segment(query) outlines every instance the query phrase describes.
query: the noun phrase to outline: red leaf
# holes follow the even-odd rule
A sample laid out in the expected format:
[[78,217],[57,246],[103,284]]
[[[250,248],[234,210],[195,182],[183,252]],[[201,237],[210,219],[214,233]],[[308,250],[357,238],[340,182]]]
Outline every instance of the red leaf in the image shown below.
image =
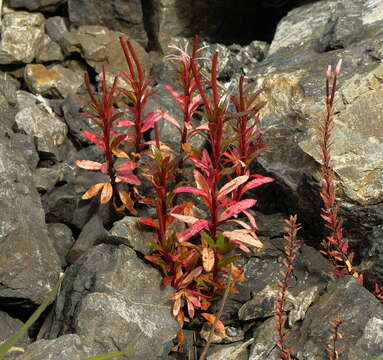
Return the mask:
[[92,142],[105,151],[106,149],[106,147],[103,139],[97,134],[89,132],[90,131],[83,130],[82,132],[84,135],[86,137]]
[[197,234],[205,228],[210,223],[206,220],[199,220],[192,225],[192,226],[178,234],[177,237],[179,242],[183,242],[186,241],[192,237]]
[[256,200],[252,199],[244,199],[246,200],[242,200],[228,208],[220,215],[218,221],[222,222],[250,208],[256,204]]
[[100,170],[102,165],[101,163],[88,160],[78,160],[74,163],[79,167],[88,170]]
[[[214,324],[215,320],[216,320],[216,316],[212,314],[206,313],[201,313],[201,317],[202,315],[209,323]],[[225,330],[225,328],[221,320],[218,320],[215,328],[221,332],[224,332]]]
[[117,178],[121,181],[128,184],[135,185],[140,185],[141,183],[137,176],[129,172],[117,172]]
[[182,281],[179,285],[181,287],[186,287],[196,278],[202,273],[202,267],[200,266],[190,272]]
[[139,221],[143,224],[151,227],[158,228],[158,224],[154,219],[150,218],[140,218]]

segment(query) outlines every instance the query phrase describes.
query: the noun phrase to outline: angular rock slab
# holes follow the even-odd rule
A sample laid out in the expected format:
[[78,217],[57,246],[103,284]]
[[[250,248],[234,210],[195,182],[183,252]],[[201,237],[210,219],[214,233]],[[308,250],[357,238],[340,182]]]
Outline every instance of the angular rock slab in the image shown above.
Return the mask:
[[119,349],[135,349],[135,353],[130,355],[129,359],[135,360],[142,359],[155,359],[164,349],[164,345],[175,337],[179,328],[177,322],[172,318],[170,298],[172,290],[161,285],[162,280],[159,272],[139,259],[133,250],[124,245],[117,246],[106,244],[101,244],[89,250],[82,258],[68,269],[57,304],[54,321],[48,335],[52,339],[59,334],[75,333],[101,345],[105,351],[115,351]]
[[383,305],[351,276],[345,276],[338,279],[329,286],[326,293],[307,311],[306,316],[300,328],[293,331],[287,340],[287,345],[292,348],[299,359],[322,360],[325,347],[329,342],[331,328],[329,322],[339,318],[347,323],[339,329],[343,335],[343,339],[338,341],[338,346],[346,346],[341,358],[348,360],[355,360],[359,359],[372,360],[380,359],[383,355]]
[[75,360],[79,360],[102,353],[97,344],[94,344],[79,336],[74,334],[68,334],[52,340],[38,340],[26,348],[24,353],[16,359],[25,360]]
[[25,63],[31,63],[40,49],[40,44],[43,39],[44,29],[44,17],[42,14],[22,12],[13,12],[4,15],[2,23],[2,30],[0,46],[0,64]]
[[34,186],[31,171],[22,153],[22,149],[17,148],[14,142],[11,130],[6,128],[4,124],[0,122],[0,249],[0,297],[28,299],[36,303],[41,303],[58,279],[60,271],[59,260],[56,252],[48,237],[44,214],[39,196]]
[[59,6],[64,4],[67,0],[8,0],[8,6],[12,8],[25,8],[31,11],[41,10],[42,11],[55,11]]

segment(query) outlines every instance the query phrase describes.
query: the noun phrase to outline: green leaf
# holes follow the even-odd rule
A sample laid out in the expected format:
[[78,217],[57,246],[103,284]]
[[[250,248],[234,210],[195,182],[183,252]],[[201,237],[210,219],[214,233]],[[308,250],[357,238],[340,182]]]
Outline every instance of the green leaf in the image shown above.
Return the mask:
[[2,360],[5,355],[9,350],[12,347],[16,344],[19,339],[23,337],[23,336],[34,323],[40,316],[49,305],[54,301],[57,294],[59,290],[64,277],[62,274],[60,278],[52,290],[48,294],[41,305],[37,309],[20,329],[16,334],[3,343],[0,347],[0,360]]
[[155,159],[155,160],[159,167],[160,166],[162,165],[163,158],[160,150],[155,145],[151,145],[150,147]]
[[118,352],[110,353],[109,353],[97,355],[92,357],[84,358],[81,360],[101,360],[110,359],[119,356],[128,354],[134,352],[134,350],[126,350]]
[[225,253],[233,249],[233,247],[229,240],[222,234],[218,234],[217,237],[216,247],[218,248],[221,253]]
[[161,251],[162,249],[159,244],[154,241],[151,241],[149,244],[154,250]]
[[215,248],[216,246],[215,242],[214,241],[206,232],[201,232],[201,238],[207,242],[210,247]]
[[229,257],[221,261],[216,265],[219,267],[224,267],[229,264],[234,262],[240,257],[238,256],[231,256],[233,257]]

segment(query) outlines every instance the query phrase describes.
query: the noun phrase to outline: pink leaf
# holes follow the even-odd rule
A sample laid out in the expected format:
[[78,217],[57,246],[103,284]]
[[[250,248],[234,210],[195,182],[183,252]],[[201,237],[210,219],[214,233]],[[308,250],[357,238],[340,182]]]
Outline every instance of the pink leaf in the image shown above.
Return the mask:
[[242,175],[244,176],[239,176],[235,178],[223,186],[219,191],[217,195],[217,200],[221,200],[221,198],[238,188],[241,185],[246,182],[249,178],[249,176],[247,175]]
[[141,183],[141,182],[136,175],[133,174],[128,172],[117,172],[117,179],[125,183],[135,185],[140,185]]
[[158,110],[157,111],[147,114],[144,119],[144,125],[141,130],[141,133],[143,133],[153,127],[155,123],[159,121],[162,117],[163,116],[163,112]]
[[182,109],[184,105],[184,101],[182,96],[170,85],[165,85],[165,87],[177,102]]
[[165,111],[163,114],[163,118],[167,121],[174,125],[177,129],[181,131],[181,127],[176,119],[167,113]]
[[256,204],[256,200],[252,199],[244,199],[246,200],[242,200],[228,208],[220,215],[218,221],[222,222],[240,213],[249,208],[250,208]]
[[199,219],[193,216],[188,216],[174,213],[170,215],[177,219],[184,222],[189,224],[193,224],[197,222]]
[[178,194],[179,193],[191,193],[198,196],[207,197],[207,195],[203,190],[192,187],[185,186],[181,186],[174,190],[174,193]]
[[178,234],[177,237],[179,242],[183,242],[186,241],[203,230],[204,228],[208,226],[209,222],[206,220],[197,220],[199,221],[195,222],[192,226]]
[[235,241],[239,241],[246,244],[254,246],[260,248],[264,248],[263,244],[258,238],[255,234],[254,232],[247,230],[241,229],[239,230],[227,231],[223,232],[223,235],[229,238],[230,240]]
[[74,163],[79,167],[88,170],[100,170],[102,166],[102,164],[101,163],[88,160],[78,160]]
[[121,120],[123,121],[119,121],[116,125],[116,127],[124,127],[135,126],[135,123],[133,121],[127,120]]
[[273,182],[274,180],[273,178],[260,175],[256,175],[256,178],[252,180],[245,184],[241,190],[240,196],[242,197],[245,192],[249,190],[257,187],[270,182]]
[[126,161],[120,164],[116,167],[116,171],[120,172],[124,172],[131,171],[135,169],[137,164],[135,162],[131,161]]

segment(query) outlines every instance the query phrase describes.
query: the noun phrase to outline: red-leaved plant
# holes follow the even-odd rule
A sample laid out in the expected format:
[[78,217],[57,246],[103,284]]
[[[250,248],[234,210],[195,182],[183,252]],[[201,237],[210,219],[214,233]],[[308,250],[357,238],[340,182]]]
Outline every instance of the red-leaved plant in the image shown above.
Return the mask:
[[[91,111],[81,115],[88,118],[98,126],[101,130],[101,135],[84,130],[83,133],[86,138],[103,150],[105,157],[105,162],[101,163],[88,160],[76,160],[77,166],[87,170],[99,171],[109,176],[109,181],[95,184],[83,194],[82,199],[88,199],[94,197],[101,191],[100,201],[103,205],[108,202],[113,198],[113,203],[117,210],[121,211],[127,208],[132,214],[137,214],[129,191],[118,188],[117,183],[120,182],[131,185],[140,185],[140,180],[133,172],[136,167],[136,162],[131,160],[128,155],[123,150],[119,149],[119,144],[126,139],[126,134],[121,133],[113,130],[113,126],[114,122],[123,116],[124,112],[117,112],[113,105],[117,89],[118,76],[114,78],[113,84],[110,90],[107,89],[105,69],[103,68],[102,72],[101,87],[101,96],[96,96],[93,92],[90,83],[88,74],[85,73],[84,78],[87,91],[92,102],[84,101],[86,105]],[[125,161],[114,167],[114,157],[127,159]]]

